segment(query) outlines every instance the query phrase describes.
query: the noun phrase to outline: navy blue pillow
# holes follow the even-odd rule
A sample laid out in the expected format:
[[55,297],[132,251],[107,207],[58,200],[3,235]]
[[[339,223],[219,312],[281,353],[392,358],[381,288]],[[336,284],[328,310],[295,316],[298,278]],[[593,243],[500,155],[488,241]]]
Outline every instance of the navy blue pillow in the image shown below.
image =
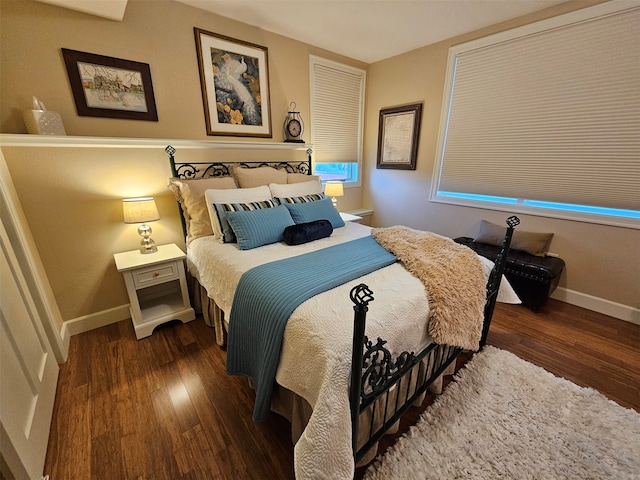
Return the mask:
[[298,245],[306,243],[330,236],[333,232],[333,228],[330,222],[327,220],[322,219],[311,222],[298,224],[286,227],[283,233],[284,241],[289,245]]
[[333,205],[331,199],[328,197],[317,201],[305,203],[287,203],[283,205],[288,209],[293,219],[296,224],[312,222],[312,221],[324,219],[329,221],[334,229],[346,225],[339,213]]

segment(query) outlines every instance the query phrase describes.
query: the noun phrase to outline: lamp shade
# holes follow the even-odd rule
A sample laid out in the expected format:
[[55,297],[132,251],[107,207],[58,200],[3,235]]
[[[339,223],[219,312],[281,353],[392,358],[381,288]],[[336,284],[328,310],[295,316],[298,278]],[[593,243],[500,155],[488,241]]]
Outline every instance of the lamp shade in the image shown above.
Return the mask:
[[344,195],[343,184],[342,182],[327,182],[325,185],[325,195],[331,197],[336,197]]
[[133,198],[123,199],[123,204],[124,222],[128,224],[141,223],[156,221],[160,219],[159,213],[155,202],[152,197],[141,197],[137,198]]

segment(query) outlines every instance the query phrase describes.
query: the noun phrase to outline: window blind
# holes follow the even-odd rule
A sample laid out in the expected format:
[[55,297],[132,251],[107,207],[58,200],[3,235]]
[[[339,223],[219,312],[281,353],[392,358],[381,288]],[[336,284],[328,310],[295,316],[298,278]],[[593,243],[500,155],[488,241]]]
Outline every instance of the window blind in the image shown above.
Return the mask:
[[365,83],[365,71],[352,67],[317,57],[310,56],[312,142],[314,146],[314,161],[320,163],[343,163],[360,162],[362,147],[363,118]]
[[452,48],[450,52],[450,79],[449,97],[445,96],[444,128],[441,127],[438,156],[440,166],[438,192],[492,196],[640,211],[640,19],[640,8],[636,8],[604,14],[600,8],[595,18],[582,18],[560,26],[557,21],[542,23],[541,29],[518,29],[510,39],[505,33]]

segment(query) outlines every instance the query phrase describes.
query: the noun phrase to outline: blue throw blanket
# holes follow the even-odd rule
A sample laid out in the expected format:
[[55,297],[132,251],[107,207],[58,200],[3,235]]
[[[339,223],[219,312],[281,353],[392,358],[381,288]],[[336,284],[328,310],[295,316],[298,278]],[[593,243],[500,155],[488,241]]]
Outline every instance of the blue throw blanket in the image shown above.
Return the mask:
[[397,258],[378,244],[373,237],[369,236],[305,254],[261,265],[244,273],[239,282],[234,298],[229,323],[227,354],[227,373],[233,375],[245,375],[253,380],[256,393],[256,401],[253,416],[254,421],[264,421],[270,409],[271,396],[280,354],[282,339],[286,323],[293,312],[301,303],[318,294],[394,263]]

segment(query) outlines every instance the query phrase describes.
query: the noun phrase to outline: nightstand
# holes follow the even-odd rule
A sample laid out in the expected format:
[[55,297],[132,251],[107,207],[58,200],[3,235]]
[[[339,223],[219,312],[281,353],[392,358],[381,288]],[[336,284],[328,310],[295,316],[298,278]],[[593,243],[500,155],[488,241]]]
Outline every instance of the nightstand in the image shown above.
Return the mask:
[[171,320],[179,320],[185,323],[195,319],[195,313],[190,304],[185,275],[184,264],[185,253],[175,244],[158,246],[158,251],[150,254],[141,254],[139,249],[114,255],[117,270],[123,274],[130,302],[130,312],[137,340],[151,335],[155,327]]
[[348,222],[360,223],[362,219],[362,217],[348,213],[340,212],[340,215],[343,220],[343,221]]

